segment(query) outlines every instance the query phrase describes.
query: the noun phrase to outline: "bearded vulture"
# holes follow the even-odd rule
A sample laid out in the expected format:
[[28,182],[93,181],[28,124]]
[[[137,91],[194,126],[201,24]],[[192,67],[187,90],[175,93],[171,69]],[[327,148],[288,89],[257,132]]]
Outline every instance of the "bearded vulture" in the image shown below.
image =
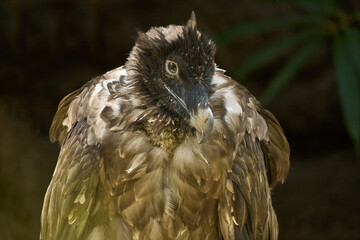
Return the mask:
[[166,27],[154,27],[145,33],[140,32],[125,65],[92,79],[81,88],[66,96],[60,103],[50,129],[50,141],[59,141],[61,148],[57,164],[43,203],[40,240],[115,240],[150,239],[154,240],[171,239],[224,239],[228,240],[243,239],[278,239],[278,224],[271,200],[271,189],[278,182],[283,182],[287,175],[289,167],[289,146],[283,131],[275,117],[261,106],[257,100],[241,85],[230,78],[214,63],[215,43],[198,30],[193,12],[186,25],[170,25]]

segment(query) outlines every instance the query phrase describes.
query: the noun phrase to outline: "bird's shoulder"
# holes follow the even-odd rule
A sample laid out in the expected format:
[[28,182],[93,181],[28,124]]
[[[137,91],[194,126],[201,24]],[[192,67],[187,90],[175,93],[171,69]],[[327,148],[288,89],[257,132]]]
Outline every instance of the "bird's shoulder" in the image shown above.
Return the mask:
[[69,94],[63,98],[54,117],[50,130],[50,139],[52,142],[59,141],[61,145],[74,125],[75,124],[82,119],[86,119],[88,130],[87,139],[89,144],[100,142],[110,124],[114,119],[119,117],[130,108],[136,105],[136,100],[131,95],[131,85],[128,80],[126,69],[123,66],[109,71],[104,74],[94,78],[88,82],[79,89]]
[[224,70],[217,69],[213,78],[212,85],[212,107],[218,128],[223,134],[227,134],[229,139],[233,139],[236,150],[241,147],[245,141],[245,136],[253,143],[259,144],[265,163],[267,170],[268,179],[270,187],[274,187],[277,182],[284,182],[288,173],[289,167],[289,158],[290,150],[289,145],[282,128],[275,116],[269,111],[265,109],[255,97],[243,86],[226,75]]
[[[239,133],[247,133],[251,135],[252,139],[258,139],[261,141],[268,141],[268,129],[266,120],[262,115],[260,110],[262,107],[256,98],[243,86],[225,74],[225,71],[217,68],[213,77],[211,87],[212,94],[211,95],[211,103],[214,116],[221,128],[224,134],[230,134],[229,139],[236,139]],[[243,136],[239,136],[242,138],[235,140],[235,145],[239,145]]]

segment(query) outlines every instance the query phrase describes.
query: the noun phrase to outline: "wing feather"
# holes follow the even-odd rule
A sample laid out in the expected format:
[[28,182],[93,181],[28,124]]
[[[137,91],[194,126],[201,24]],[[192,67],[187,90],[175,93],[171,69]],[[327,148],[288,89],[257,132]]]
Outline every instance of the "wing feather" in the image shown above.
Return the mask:
[[73,92],[64,97],[60,103],[57,111],[51,125],[49,134],[51,143],[52,142],[54,142],[58,140],[61,145],[67,133],[67,128],[63,124],[63,120],[67,117],[67,113],[70,105],[73,100],[81,93],[80,89],[78,90]]
[[[268,213],[271,206],[270,191],[266,178],[265,168],[259,142],[253,142],[251,135],[245,135],[243,143],[238,147],[242,150],[238,152],[234,160],[232,171],[229,175],[234,184],[235,200],[233,203],[235,211],[234,217],[238,224],[236,227],[239,228],[237,232],[241,235],[248,235],[248,239],[266,239],[265,235],[268,230],[268,222],[269,220]],[[272,228],[277,228],[277,222],[271,225]]]
[[[104,212],[108,210],[104,202],[104,189],[99,185],[100,179],[101,153],[100,149],[102,138],[108,129],[108,122],[121,111],[116,97],[112,97],[113,89],[121,84],[120,77],[126,74],[125,70],[121,67],[93,79],[78,90],[66,96],[60,103],[50,129],[50,141],[60,141],[61,149],[56,167],[45,197],[42,211],[40,239],[48,240],[73,239],[85,239],[91,232],[91,237],[100,236],[103,230],[103,224],[108,216]],[[101,113],[106,108],[110,108],[106,116]],[[117,231],[107,233],[107,238]],[[100,202],[104,207],[99,208]]]
[[[221,231],[224,239],[257,239],[262,240],[269,239],[273,240],[277,239],[278,233],[278,224],[275,213],[273,209],[270,195],[271,189],[278,181],[283,182],[287,175],[289,167],[289,145],[279,123],[273,115],[268,111],[261,107],[257,100],[242,86],[225,75],[223,71],[217,69],[213,82],[214,92],[213,99],[224,99],[219,103],[223,103],[224,107],[218,109],[228,109],[224,114],[225,123],[227,122],[233,139],[237,145],[236,151],[232,167],[228,174],[233,184],[233,195],[230,190],[226,192],[219,201],[219,218]],[[227,223],[227,215],[231,212],[234,225]],[[230,209],[224,203],[230,201],[232,205]],[[233,226],[234,236],[232,236],[230,227],[225,226]],[[239,104],[235,108],[233,104]]]
[[61,239],[83,239],[85,230],[89,226],[88,217],[94,206],[94,201],[99,179],[99,145],[88,145],[86,142],[87,126],[85,118],[76,123],[70,132],[63,145],[54,174],[45,197],[42,213],[41,221],[42,231],[41,229],[40,239],[50,239],[54,240]]
[[279,182],[283,183],[287,177],[290,165],[289,159],[290,153],[290,148],[287,140],[281,127],[279,123],[273,114],[265,109],[260,107],[259,112],[266,121],[268,127],[269,141],[261,141],[262,146],[261,146],[264,152],[265,162],[267,169],[268,178],[271,189]]

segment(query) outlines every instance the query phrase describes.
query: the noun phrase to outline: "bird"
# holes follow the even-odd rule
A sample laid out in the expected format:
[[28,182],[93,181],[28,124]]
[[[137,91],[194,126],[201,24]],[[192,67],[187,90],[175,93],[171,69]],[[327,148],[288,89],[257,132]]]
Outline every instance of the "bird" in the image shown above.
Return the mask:
[[40,240],[77,239],[81,240],[186,239],[223,239],[228,240],[277,239],[279,230],[277,218],[272,204],[271,191],[278,182],[284,183],[288,175],[290,150],[288,142],[278,120],[243,86],[229,77],[215,62],[216,43],[207,35],[198,30],[195,14],[194,11],[184,25],[169,25],[165,27],[153,27],[145,32],[138,32],[134,45],[124,65],[92,79],[80,88],[66,96],[60,103],[50,128],[50,138],[52,142],[58,141],[61,147],[56,167],[45,195],[41,216]]

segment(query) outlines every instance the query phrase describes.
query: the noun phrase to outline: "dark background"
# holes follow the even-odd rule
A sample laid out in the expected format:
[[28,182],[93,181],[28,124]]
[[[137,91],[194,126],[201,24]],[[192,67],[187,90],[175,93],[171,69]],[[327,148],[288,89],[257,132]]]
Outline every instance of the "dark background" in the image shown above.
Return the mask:
[[[48,129],[59,102],[65,95],[78,88],[93,77],[124,64],[136,36],[137,29],[145,31],[151,27],[172,24],[185,24],[191,12],[195,9],[199,29],[214,37],[235,25],[252,21],[278,18],[305,12],[288,1],[263,1],[243,0],[207,1],[203,0],[185,1],[146,1],[86,0],[82,1],[40,0],[2,0],[0,6],[0,239],[38,239],[42,201],[56,164],[59,146],[48,141]],[[344,125],[334,71],[329,65],[331,58],[326,49],[319,52],[311,62],[294,77],[293,81],[284,88],[267,107],[278,117],[290,142],[291,150],[291,169],[288,179],[284,185],[277,186],[273,193],[273,203],[278,215],[280,227],[280,239],[360,239],[360,164],[354,153],[353,147]],[[253,51],[286,33],[282,31],[259,34],[218,45],[216,58],[217,64],[231,75]],[[260,96],[269,80],[287,58],[280,58],[257,71],[242,82],[255,96]],[[359,4],[352,4],[350,8],[359,7]]]

